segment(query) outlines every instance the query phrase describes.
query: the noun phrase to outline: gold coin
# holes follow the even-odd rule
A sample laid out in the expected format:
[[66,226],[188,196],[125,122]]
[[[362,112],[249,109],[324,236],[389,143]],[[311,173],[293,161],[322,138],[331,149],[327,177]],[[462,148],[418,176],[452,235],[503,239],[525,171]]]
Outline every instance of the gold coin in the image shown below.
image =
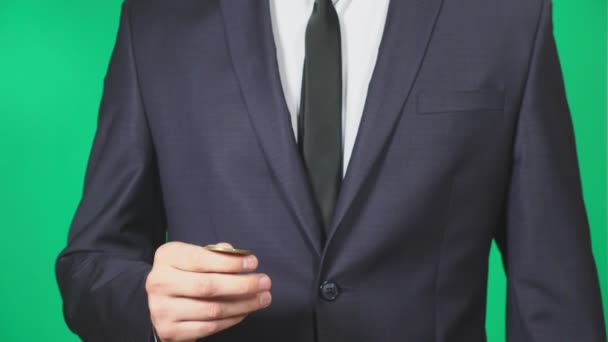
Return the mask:
[[230,254],[239,255],[250,255],[253,253],[252,252],[248,250],[240,249],[225,247],[214,245],[208,245],[204,247],[204,248],[211,251]]

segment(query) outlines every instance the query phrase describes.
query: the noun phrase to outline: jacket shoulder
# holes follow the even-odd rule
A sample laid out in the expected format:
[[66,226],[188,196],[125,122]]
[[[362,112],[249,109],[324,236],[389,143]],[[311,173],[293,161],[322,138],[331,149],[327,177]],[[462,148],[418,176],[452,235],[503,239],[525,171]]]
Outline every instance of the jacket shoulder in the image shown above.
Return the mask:
[[164,23],[168,20],[178,21],[184,19],[205,16],[215,12],[219,9],[219,0],[124,0],[124,6],[129,12],[130,17],[139,22]]

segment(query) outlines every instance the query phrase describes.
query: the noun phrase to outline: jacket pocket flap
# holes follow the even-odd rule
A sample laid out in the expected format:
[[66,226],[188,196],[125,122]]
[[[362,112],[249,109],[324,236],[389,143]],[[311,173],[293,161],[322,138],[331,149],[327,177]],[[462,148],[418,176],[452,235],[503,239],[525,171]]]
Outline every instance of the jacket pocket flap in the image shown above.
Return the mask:
[[503,110],[505,100],[503,90],[489,90],[444,91],[422,91],[418,94],[417,101],[417,113],[422,114],[460,112],[498,110]]

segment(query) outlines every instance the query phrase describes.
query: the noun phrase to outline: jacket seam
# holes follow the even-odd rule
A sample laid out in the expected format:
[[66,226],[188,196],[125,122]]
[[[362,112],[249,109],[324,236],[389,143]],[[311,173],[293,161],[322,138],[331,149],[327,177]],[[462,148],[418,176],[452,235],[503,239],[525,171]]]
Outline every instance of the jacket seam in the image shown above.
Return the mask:
[[[546,5],[550,6],[552,0],[542,0],[540,6],[539,13],[537,18],[533,42],[530,51],[528,59],[525,82],[521,93],[519,106],[517,112],[517,117],[515,122],[511,146],[512,146],[512,156],[509,186],[506,188],[510,190],[515,167],[517,161],[515,157],[515,139],[521,118],[521,114],[527,91],[530,82],[532,66],[534,62],[536,53],[536,48],[539,43],[542,18],[545,15]],[[530,332],[527,329],[521,315],[521,311],[515,286],[509,286],[515,276],[510,274],[508,251],[509,247],[508,236],[508,232],[505,231],[505,248],[504,252],[507,256],[505,259],[507,260],[504,269],[507,280],[507,293],[511,289],[512,302],[507,295],[507,307],[511,305],[515,313],[516,318],[519,322],[523,333],[526,337],[526,340],[532,340]],[[506,334],[506,339],[509,340],[509,330],[507,325]]]
[[[167,241],[167,218],[164,197],[162,187],[160,169],[156,149],[148,116],[148,111],[144,100],[140,77],[140,73],[138,69],[136,52],[134,47],[134,43],[132,17],[133,8],[130,0],[125,0],[124,4],[126,12],[126,22],[128,31],[130,58],[134,73],[135,83],[139,100],[142,110],[142,115],[145,126],[146,135],[149,142],[150,154],[148,162],[155,168],[156,179],[153,181],[157,182],[159,201],[162,211],[161,216],[163,219],[165,234],[165,241]],[[152,255],[156,251],[151,251]]]

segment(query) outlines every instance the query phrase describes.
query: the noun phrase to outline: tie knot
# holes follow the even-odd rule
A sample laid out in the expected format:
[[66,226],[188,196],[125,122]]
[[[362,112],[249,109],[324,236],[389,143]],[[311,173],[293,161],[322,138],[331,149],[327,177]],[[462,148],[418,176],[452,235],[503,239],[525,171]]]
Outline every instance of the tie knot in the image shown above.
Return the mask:
[[331,0],[316,0],[316,2],[321,10],[327,10],[333,7],[333,1]]

